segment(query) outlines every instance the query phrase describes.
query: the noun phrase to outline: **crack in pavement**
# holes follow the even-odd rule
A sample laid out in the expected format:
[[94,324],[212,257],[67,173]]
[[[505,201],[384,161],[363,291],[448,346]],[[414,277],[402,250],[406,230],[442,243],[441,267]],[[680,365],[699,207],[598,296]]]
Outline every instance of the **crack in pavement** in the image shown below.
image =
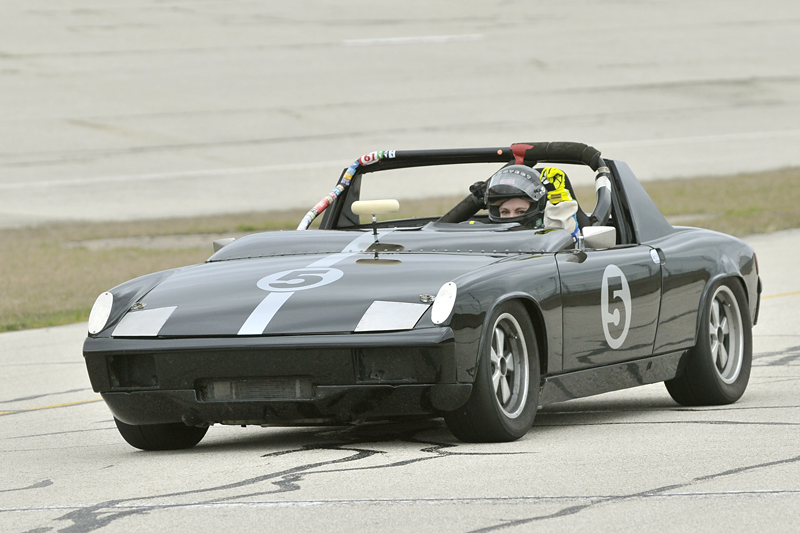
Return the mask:
[[583,505],[571,506],[551,514],[509,521],[491,526],[470,531],[469,533],[481,533],[503,529],[575,514],[595,506],[609,503],[613,503],[658,495],[673,490],[692,486],[705,481],[712,480],[745,472],[780,465],[800,462],[800,455],[792,458],[774,461],[736,468],[713,474],[697,477],[685,483],[669,485],[631,494],[601,498]]
[[35,395],[31,396],[16,398],[8,400],[0,400],[0,404],[4,404],[24,401],[36,399],[45,397],[54,396],[72,393],[77,392],[83,392],[91,390],[91,388],[81,388],[49,393]]
[[5,438],[5,440],[11,440],[31,438],[50,436],[59,435],[64,435],[68,434],[89,432],[106,431],[117,430],[113,427],[108,427],[106,428],[96,428],[88,429],[72,430],[37,434],[23,435]]
[[[145,514],[153,507],[139,507],[120,510],[120,505],[128,502],[154,500],[196,494],[206,494],[255,485],[269,481],[278,488],[230,496],[224,496],[207,500],[196,505],[220,503],[236,499],[295,491],[301,488],[299,483],[310,475],[336,472],[400,467],[417,462],[459,455],[444,449],[460,446],[456,444],[426,441],[415,438],[418,433],[441,427],[437,422],[426,421],[399,433],[395,431],[386,431],[386,425],[350,428],[331,432],[328,428],[312,435],[321,437],[333,432],[333,438],[323,443],[307,444],[298,449],[270,453],[260,456],[266,458],[317,450],[348,451],[354,453],[344,458],[309,463],[283,470],[213,487],[176,492],[160,495],[110,500],[71,511],[55,519],[59,521],[70,520],[72,524],[58,531],[69,533],[83,533],[100,529],[121,518],[137,514]],[[419,452],[434,454],[426,457],[418,457],[386,464],[345,469],[317,470],[329,466],[358,461],[387,452],[354,447],[358,444],[374,444],[388,441],[399,441],[427,445]],[[462,455],[509,455],[529,452],[491,453],[473,453],[467,452]],[[165,504],[163,508],[186,506],[184,504]],[[370,434],[375,429],[378,434]]]

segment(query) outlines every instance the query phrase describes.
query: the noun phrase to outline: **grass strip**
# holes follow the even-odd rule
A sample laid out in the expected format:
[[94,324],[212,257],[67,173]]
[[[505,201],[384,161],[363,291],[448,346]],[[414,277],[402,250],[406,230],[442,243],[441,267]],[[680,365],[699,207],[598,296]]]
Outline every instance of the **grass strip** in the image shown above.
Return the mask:
[[[170,219],[148,220],[129,222],[69,223],[0,230],[2,253],[0,257],[0,332],[59,325],[87,320],[96,295],[122,282],[147,273],[202,262],[211,255],[211,240],[223,236],[295,228],[306,209]],[[642,183],[659,208],[674,224],[702,227],[740,236],[800,227],[800,167],[733,176],[651,181]],[[398,216],[422,216],[444,211],[461,197],[403,201],[403,212]],[[577,196],[586,210],[591,209],[594,193],[590,187],[577,190]],[[193,239],[177,239],[172,236],[198,236]]]

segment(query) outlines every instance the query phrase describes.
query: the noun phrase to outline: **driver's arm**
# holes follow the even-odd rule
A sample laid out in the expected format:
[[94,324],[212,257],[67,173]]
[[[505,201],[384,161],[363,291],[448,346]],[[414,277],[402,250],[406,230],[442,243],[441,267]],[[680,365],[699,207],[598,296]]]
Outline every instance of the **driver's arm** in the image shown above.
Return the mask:
[[577,233],[578,228],[576,216],[578,205],[566,187],[565,173],[556,167],[545,167],[541,173],[541,180],[548,192],[548,200],[545,208],[543,224],[546,229],[557,228],[565,229],[574,235]]

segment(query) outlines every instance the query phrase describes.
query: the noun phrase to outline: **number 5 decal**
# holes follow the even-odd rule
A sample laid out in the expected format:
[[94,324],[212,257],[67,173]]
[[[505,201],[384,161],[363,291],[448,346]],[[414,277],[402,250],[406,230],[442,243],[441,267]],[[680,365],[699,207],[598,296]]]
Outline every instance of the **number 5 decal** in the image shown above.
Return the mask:
[[[620,268],[613,264],[606,267],[602,278],[601,295],[601,320],[606,341],[612,349],[617,349],[622,346],[628,334],[631,318],[631,311],[632,307],[630,290],[626,277]],[[624,327],[619,337],[615,338],[611,335],[609,328],[609,323],[619,327],[620,321],[620,309],[615,309],[610,312],[610,305],[617,299],[621,301],[624,309],[625,319]],[[621,284],[621,288],[614,291],[609,299],[609,278],[619,278]]]
[[269,292],[265,298],[250,315],[238,332],[239,335],[261,335],[275,315],[294,292],[325,286],[338,280],[343,276],[343,271],[334,268],[322,267],[308,267],[275,273],[260,279],[257,283],[258,288]]
[[331,283],[339,279],[343,276],[343,271],[332,268],[314,268],[308,267],[287,271],[279,272],[262,278],[257,284],[258,288],[266,291],[277,292],[292,292],[320,287]]

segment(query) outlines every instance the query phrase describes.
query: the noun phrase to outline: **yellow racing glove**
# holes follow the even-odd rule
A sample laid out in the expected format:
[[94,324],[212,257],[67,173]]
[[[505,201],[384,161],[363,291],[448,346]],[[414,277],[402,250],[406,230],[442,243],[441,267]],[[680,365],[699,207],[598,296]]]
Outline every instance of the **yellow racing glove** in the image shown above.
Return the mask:
[[554,167],[546,167],[542,170],[540,178],[548,193],[548,201],[554,205],[564,201],[571,201],[573,200],[568,189],[566,189],[566,174],[561,170]]

